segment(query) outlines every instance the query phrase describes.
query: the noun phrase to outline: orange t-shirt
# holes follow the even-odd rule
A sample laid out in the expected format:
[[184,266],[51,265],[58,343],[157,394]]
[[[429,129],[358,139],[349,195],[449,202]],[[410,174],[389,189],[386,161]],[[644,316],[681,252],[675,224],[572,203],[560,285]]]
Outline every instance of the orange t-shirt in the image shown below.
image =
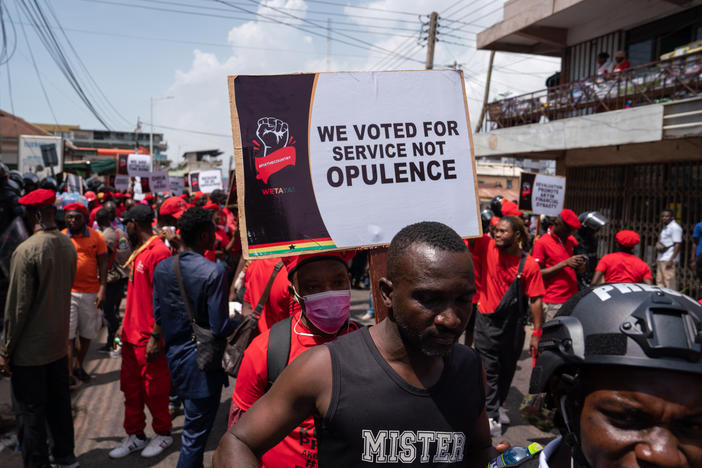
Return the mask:
[[77,252],[77,264],[76,273],[72,289],[72,292],[88,293],[96,293],[99,291],[98,266],[98,256],[107,254],[107,247],[102,234],[86,226],[84,233],[77,235],[72,235],[68,229],[64,229],[62,233],[68,236],[71,240]]

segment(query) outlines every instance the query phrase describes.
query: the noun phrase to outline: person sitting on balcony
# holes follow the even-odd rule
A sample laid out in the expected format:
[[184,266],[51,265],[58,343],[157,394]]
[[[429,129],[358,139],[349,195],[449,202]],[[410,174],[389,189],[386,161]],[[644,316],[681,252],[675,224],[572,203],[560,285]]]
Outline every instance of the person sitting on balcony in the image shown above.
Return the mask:
[[615,55],[615,61],[614,66],[612,72],[619,72],[629,68],[631,63],[627,60],[625,52],[622,50],[618,50]]
[[597,61],[597,67],[596,72],[597,76],[605,77],[612,72],[614,64],[609,60],[610,56],[607,52],[602,52],[598,54]]

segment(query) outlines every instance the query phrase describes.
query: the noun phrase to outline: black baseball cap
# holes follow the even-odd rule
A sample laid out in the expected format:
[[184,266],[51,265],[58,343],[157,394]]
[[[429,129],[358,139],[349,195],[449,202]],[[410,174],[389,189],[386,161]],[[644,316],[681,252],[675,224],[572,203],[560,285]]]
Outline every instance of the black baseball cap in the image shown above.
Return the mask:
[[123,222],[133,221],[138,222],[152,222],[154,218],[154,213],[150,206],[141,204],[137,204],[131,208],[124,214],[123,218]]

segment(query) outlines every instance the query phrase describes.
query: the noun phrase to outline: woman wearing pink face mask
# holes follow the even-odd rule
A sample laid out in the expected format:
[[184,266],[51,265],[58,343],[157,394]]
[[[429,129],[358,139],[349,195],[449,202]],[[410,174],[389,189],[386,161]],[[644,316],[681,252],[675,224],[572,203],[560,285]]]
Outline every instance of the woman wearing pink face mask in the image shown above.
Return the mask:
[[[230,428],[249,407],[265,393],[276,376],[268,376],[268,369],[283,368],[303,352],[311,347],[329,342],[339,336],[358,329],[358,324],[349,321],[350,301],[350,276],[348,270],[348,262],[353,255],[346,252],[319,253],[283,258],[288,274],[291,296],[300,306],[297,312],[254,339],[246,352],[241,365],[233,394],[229,420]],[[268,468],[299,466],[316,466],[317,445],[313,418],[310,417],[297,427],[281,442],[263,455],[261,459],[262,466]],[[268,359],[276,354],[269,352],[269,337],[271,333],[284,340],[290,339],[287,359],[272,366]]]

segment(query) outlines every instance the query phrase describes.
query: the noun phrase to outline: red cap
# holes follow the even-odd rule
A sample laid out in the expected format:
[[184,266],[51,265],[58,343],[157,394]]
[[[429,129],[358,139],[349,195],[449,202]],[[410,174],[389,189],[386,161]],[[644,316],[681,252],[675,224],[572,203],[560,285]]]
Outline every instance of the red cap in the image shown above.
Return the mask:
[[218,204],[211,201],[207,202],[202,208],[204,209],[211,210],[219,211],[220,210],[220,206]]
[[494,216],[490,219],[489,224],[490,226],[494,226],[499,222],[500,218],[496,216]]
[[511,201],[507,200],[503,201],[501,209],[503,216],[510,216],[508,215],[514,216],[521,217],[523,213],[519,211],[517,204]]
[[83,204],[79,203],[71,203],[63,207],[64,212],[73,211],[77,211],[82,212],[84,216],[88,217],[88,209]]
[[581,224],[575,212],[569,209],[563,209],[561,213],[560,212],[560,217],[563,221],[570,229],[575,230],[580,228]]
[[184,193],[179,196],[182,199],[186,199],[188,196],[188,194]]
[[178,197],[170,197],[163,202],[160,207],[159,211],[160,215],[170,215],[177,219],[179,219],[183,213],[188,207],[184,200]]
[[84,195],[87,200],[89,201],[93,201],[97,198],[96,194],[92,191],[86,191]]
[[37,208],[47,206],[54,204],[56,198],[56,194],[53,190],[47,189],[36,189],[24,196],[19,199],[19,203],[28,207]]
[[200,198],[207,195],[205,193],[201,191],[198,191],[194,194],[193,199],[193,203],[197,201]]
[[292,277],[295,271],[296,271],[302,266],[309,263],[321,260],[337,260],[343,262],[348,268],[348,261],[355,255],[355,251],[333,251],[335,252],[330,252],[307,254],[296,256],[283,257],[282,260],[284,263],[288,272],[288,279],[292,282]]
[[144,200],[145,200],[149,201],[154,199],[154,195],[150,193],[148,193],[144,196]]
[[621,245],[626,248],[632,248],[640,242],[640,236],[635,232],[631,230],[622,230],[617,233],[615,237],[617,241]]

